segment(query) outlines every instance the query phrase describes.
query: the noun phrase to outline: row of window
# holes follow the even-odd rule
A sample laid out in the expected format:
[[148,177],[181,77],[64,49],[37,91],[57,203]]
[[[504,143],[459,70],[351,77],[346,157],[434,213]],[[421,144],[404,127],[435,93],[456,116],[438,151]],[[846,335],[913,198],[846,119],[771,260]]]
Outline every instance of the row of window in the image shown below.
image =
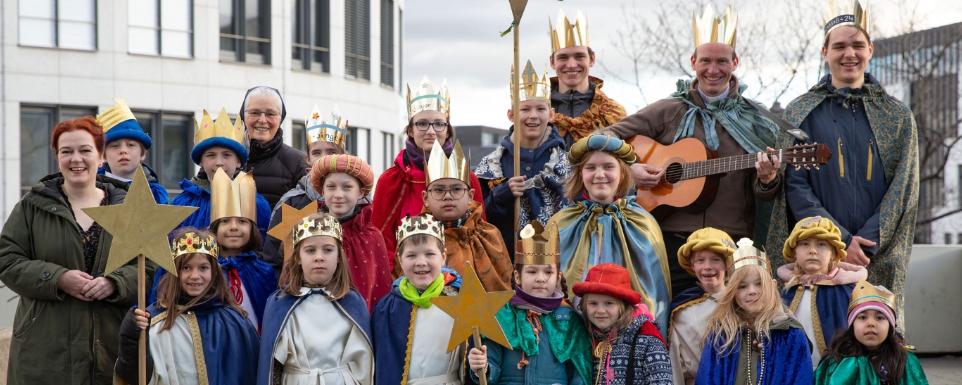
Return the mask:
[[[97,0],[19,0],[19,45],[85,50],[97,50]],[[192,0],[129,0],[128,5],[128,53],[185,58],[193,57],[194,14]],[[271,65],[271,2],[267,0],[219,0],[219,38],[220,60]],[[293,12],[292,59],[294,69],[330,73],[330,0],[296,0]],[[370,80],[371,68],[371,0],[345,0],[345,72],[348,77]],[[381,84],[394,87],[394,0],[380,0],[381,11],[380,22]]]
[[[180,180],[192,177],[195,167],[190,158],[189,154],[193,144],[194,114],[190,112],[182,112],[132,109],[140,125],[152,136],[152,147],[145,162],[155,170],[161,183],[170,190],[178,190]],[[57,172],[56,160],[50,146],[50,136],[53,128],[58,122],[86,115],[96,115],[98,108],[91,106],[76,106],[23,104],[20,108],[20,183],[24,192],[46,175]],[[370,150],[372,141],[370,128],[350,127],[346,145],[348,152],[358,156],[371,164],[372,158]],[[383,165],[388,168],[393,162],[398,143],[394,134],[381,132]],[[293,147],[306,152],[304,121],[293,121]]]

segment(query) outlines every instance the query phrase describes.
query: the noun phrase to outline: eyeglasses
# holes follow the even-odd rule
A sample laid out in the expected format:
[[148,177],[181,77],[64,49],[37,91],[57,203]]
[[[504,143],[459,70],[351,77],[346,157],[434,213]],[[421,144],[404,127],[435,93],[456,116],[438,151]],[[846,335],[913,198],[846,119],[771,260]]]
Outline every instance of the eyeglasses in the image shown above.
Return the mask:
[[435,132],[439,133],[447,129],[449,125],[446,121],[437,121],[431,122],[424,120],[420,120],[413,123],[415,127],[416,127],[418,131],[427,131],[429,127],[430,129],[432,126]]
[[268,111],[250,110],[244,111],[248,117],[255,118],[263,116],[269,119],[272,119],[280,115],[275,111]]
[[428,191],[433,199],[440,200],[444,198],[446,194],[450,193],[451,197],[454,199],[459,199],[463,197],[468,189],[463,187],[454,187],[449,189],[435,188],[429,189]]

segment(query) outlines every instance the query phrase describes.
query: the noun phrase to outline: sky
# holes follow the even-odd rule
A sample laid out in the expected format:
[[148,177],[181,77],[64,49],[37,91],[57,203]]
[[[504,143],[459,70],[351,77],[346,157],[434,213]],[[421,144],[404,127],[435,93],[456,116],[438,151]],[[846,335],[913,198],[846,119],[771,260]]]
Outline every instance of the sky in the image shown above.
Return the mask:
[[[404,3],[403,60],[403,81],[415,86],[425,75],[438,84],[446,79],[452,99],[452,122],[455,126],[482,125],[504,128],[511,126],[505,113],[510,107],[509,73],[513,60],[513,42],[511,33],[501,38],[500,33],[510,25],[512,17],[508,1],[500,0],[408,0]],[[561,8],[570,17],[581,9],[588,18],[589,42],[598,55],[598,63],[590,70],[591,74],[606,80],[603,88],[606,94],[625,106],[628,114],[671,93],[680,74],[663,72],[654,69],[642,71],[642,94],[634,85],[617,79],[613,74],[625,77],[632,76],[630,61],[616,52],[613,41],[619,30],[626,25],[628,17],[637,17],[658,4],[655,0],[530,0],[521,20],[520,37],[521,66],[529,59],[538,72],[554,73],[548,66],[550,51],[548,20],[554,21]],[[909,17],[917,23],[916,31],[962,21],[962,7],[957,0],[868,0],[868,5],[873,17],[873,27],[880,35],[893,35],[906,24]],[[734,1],[736,12],[741,4],[747,4],[739,15],[740,20],[780,12],[792,15],[791,4],[788,0],[772,0],[759,12],[758,1]],[[806,72],[807,79],[799,79],[780,100],[783,105],[803,92],[817,80],[818,69],[816,64]],[[681,33],[690,40],[690,23],[664,33]],[[757,99],[768,106],[774,100],[774,94],[757,94]],[[704,2],[684,0],[693,10],[700,9]],[[822,14],[807,15],[816,29]],[[742,77],[741,67],[735,74]],[[717,2],[722,7],[730,2]],[[817,58],[817,50],[810,53]]]

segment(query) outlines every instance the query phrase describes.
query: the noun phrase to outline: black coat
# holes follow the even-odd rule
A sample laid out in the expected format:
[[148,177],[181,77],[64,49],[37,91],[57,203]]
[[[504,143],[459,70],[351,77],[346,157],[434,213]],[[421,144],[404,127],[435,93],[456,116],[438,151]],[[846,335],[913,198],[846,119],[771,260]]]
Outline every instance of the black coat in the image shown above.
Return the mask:
[[257,192],[264,196],[272,208],[276,205],[281,196],[296,186],[297,182],[307,174],[306,154],[283,143],[283,131],[279,129],[274,138],[264,144],[251,140],[250,149],[250,156],[245,170],[252,173],[257,187]]

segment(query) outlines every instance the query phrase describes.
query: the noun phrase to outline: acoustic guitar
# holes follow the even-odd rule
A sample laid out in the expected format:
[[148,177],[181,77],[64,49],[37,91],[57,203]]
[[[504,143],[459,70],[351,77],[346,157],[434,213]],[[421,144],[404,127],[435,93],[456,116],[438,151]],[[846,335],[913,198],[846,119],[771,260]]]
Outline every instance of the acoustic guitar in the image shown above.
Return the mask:
[[[714,198],[717,187],[717,180],[721,174],[755,167],[758,156],[754,153],[712,159],[710,152],[700,140],[693,138],[683,138],[670,145],[663,145],[648,137],[638,135],[631,141],[640,163],[646,163],[665,169],[664,175],[660,184],[651,189],[640,189],[636,192],[638,203],[648,211],[664,205],[675,207],[706,207]],[[831,150],[824,144],[801,144],[787,148],[768,151],[773,155],[779,155],[782,163],[797,168],[816,169],[827,162],[831,157]]]

